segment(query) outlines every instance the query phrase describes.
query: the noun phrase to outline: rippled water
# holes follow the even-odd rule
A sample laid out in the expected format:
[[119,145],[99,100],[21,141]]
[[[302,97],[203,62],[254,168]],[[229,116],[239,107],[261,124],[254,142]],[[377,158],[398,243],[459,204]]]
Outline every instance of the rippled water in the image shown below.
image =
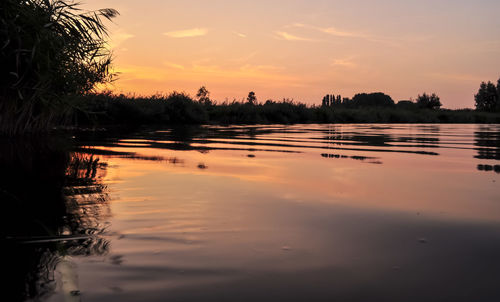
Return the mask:
[[113,132],[79,133],[72,140],[43,146],[26,147],[4,142],[2,150],[1,196],[4,200],[2,234],[7,246],[7,291],[14,300],[67,301],[500,301],[500,125],[309,125],[273,126],[187,127],[175,129],[149,129],[126,134]]

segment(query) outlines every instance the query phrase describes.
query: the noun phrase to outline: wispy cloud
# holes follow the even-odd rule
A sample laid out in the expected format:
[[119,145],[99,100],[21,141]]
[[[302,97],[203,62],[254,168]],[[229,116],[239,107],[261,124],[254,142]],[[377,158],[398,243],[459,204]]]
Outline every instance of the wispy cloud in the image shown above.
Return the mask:
[[195,28],[191,29],[181,30],[177,31],[165,32],[164,35],[173,38],[180,38],[195,37],[204,36],[208,33],[208,29],[204,28]]
[[247,37],[247,35],[239,32],[234,31],[236,32],[234,32],[232,33],[238,36],[238,37],[245,38]]
[[363,38],[370,38],[370,36],[362,33],[351,31],[346,31],[338,29],[334,27],[321,27],[310,25],[299,23],[295,23],[291,26],[296,27],[305,28],[314,30],[327,34],[340,37],[344,37]]
[[[110,39],[109,46],[112,49],[116,49],[120,47],[124,42],[136,36],[132,35],[134,34],[130,34],[120,30],[116,32],[115,32],[112,34]],[[122,49],[121,49],[122,51],[124,50]]]
[[360,39],[371,42],[382,43],[391,46],[397,47],[401,47],[410,43],[421,43],[430,40],[433,36],[412,36],[408,35],[403,37],[391,37],[372,34],[364,32],[353,31],[343,30],[333,26],[327,27],[323,27],[300,23],[295,23],[286,27],[291,28],[301,28],[313,30],[318,32],[332,36],[343,38],[347,38]]
[[275,31],[274,33],[276,36],[276,38],[289,41],[314,41],[313,39],[302,37],[297,36],[286,32],[280,31]]
[[351,68],[357,67],[357,62],[356,64],[353,60],[353,57],[347,57],[349,58],[337,59],[333,59],[331,63],[332,66],[342,67]]
[[182,65],[170,62],[164,61],[163,64],[164,66],[175,69],[183,70],[186,68]]

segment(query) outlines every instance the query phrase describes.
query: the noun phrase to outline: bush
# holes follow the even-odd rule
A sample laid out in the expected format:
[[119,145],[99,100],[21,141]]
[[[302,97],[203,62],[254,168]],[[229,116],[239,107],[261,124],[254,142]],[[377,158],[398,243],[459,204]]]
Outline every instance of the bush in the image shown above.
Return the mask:
[[359,107],[389,107],[394,106],[394,102],[391,97],[383,93],[379,92],[377,93],[372,93],[368,94],[364,93],[360,94],[356,94],[350,101],[351,106],[356,108]]
[[437,96],[434,92],[431,96],[425,93],[422,95],[418,95],[416,102],[417,106],[421,108],[430,109],[439,109],[442,105],[439,96]]

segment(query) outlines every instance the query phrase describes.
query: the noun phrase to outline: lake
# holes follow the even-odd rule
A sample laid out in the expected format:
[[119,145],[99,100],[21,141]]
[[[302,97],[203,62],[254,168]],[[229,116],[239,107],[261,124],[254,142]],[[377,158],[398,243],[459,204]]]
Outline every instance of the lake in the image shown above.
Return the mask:
[[337,125],[295,125],[217,126],[144,129],[132,131],[85,131],[43,139],[39,142],[2,141],[1,157],[2,239],[6,247],[5,290],[11,301],[461,301],[500,301],[500,125],[382,125],[341,124]]

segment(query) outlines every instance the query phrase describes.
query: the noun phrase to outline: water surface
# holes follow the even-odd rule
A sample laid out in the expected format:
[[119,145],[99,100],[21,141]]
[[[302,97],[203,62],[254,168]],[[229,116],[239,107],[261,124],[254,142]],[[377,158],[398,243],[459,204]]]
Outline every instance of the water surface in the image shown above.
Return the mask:
[[4,212],[4,236],[8,245],[11,279],[8,284],[13,296],[20,300],[65,301],[500,301],[500,125],[263,125],[224,127],[190,127],[162,129],[145,129],[126,134],[107,131],[80,133],[62,143],[64,151],[43,151],[38,147],[19,152],[22,147],[5,144],[2,153],[2,191],[12,199]]

